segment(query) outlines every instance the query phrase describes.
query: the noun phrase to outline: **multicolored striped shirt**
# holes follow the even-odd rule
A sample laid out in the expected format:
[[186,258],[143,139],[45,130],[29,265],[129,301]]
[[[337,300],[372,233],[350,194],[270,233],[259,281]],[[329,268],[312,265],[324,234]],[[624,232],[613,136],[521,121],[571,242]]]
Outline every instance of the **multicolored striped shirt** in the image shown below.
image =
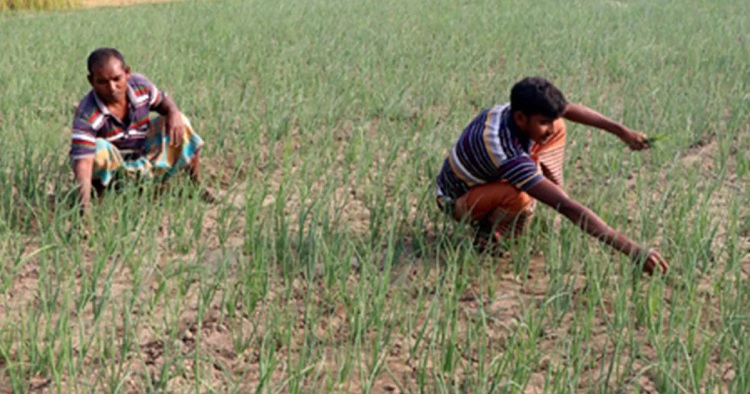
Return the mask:
[[147,78],[140,74],[132,73],[127,83],[127,92],[129,109],[127,119],[119,119],[111,113],[92,90],[82,99],[77,108],[72,127],[72,143],[70,151],[70,158],[75,160],[95,156],[96,138],[101,138],[113,144],[120,152],[126,160],[137,158],[144,154],[146,136],[149,126],[149,113],[161,104],[166,94],[160,90]]
[[533,141],[522,134],[511,120],[509,104],[503,104],[483,111],[468,124],[446,158],[437,179],[437,195],[448,201],[454,201],[463,195],[473,186],[500,180],[505,180],[523,192],[527,190],[544,178],[529,154]]

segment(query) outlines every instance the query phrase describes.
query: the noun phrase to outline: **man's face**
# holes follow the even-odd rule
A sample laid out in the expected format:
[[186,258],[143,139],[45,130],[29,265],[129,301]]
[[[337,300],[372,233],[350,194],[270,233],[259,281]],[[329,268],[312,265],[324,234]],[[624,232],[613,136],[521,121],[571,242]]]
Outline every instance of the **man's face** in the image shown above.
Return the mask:
[[88,78],[89,82],[99,98],[106,104],[122,103],[126,100],[127,82],[130,76],[130,67],[123,67],[122,62],[113,57],[102,64],[95,66]]
[[536,143],[543,144],[548,142],[554,131],[553,123],[556,119],[538,114],[528,116],[519,111],[514,113],[514,119],[518,127],[529,136],[529,138]]

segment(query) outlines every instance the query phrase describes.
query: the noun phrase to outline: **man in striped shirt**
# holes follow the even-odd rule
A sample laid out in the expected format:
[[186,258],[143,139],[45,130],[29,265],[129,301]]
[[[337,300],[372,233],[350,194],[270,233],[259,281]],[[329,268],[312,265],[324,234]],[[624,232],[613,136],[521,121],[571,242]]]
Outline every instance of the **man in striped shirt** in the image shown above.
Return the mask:
[[[99,48],[90,54],[87,61],[89,82],[93,88],[79,103],[73,120],[70,156],[84,212],[88,212],[92,188],[99,194],[120,174],[129,174],[164,181],[179,169],[186,168],[194,182],[199,182],[199,154],[204,142],[192,129],[188,120],[168,96],[143,75],[131,72],[120,52],[113,48]],[[154,111],[162,116],[151,118],[150,111]]]
[[602,129],[616,135],[633,150],[649,149],[647,137],[624,126],[582,105],[568,104],[562,93],[550,82],[542,78],[524,78],[511,88],[510,103],[484,110],[468,124],[446,158],[437,179],[436,195],[439,207],[458,221],[468,219],[478,227],[478,247],[483,248],[485,243],[517,235],[525,229],[531,217],[535,199],[550,206],[575,223],[586,232],[640,263],[646,272],[666,272],[668,264],[658,252],[640,246],[602,221],[595,213],[571,198],[562,190],[563,182],[562,169],[566,131],[563,119]]

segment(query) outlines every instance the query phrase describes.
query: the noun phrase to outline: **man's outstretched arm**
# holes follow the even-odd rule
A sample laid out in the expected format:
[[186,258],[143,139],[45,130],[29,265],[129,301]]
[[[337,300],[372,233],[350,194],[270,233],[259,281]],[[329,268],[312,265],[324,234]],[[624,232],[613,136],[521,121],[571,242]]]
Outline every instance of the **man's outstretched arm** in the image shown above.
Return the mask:
[[644,270],[650,274],[656,271],[666,273],[669,265],[657,251],[644,249],[624,235],[610,227],[590,209],[570,198],[556,185],[544,177],[543,179],[526,191],[529,195],[556,210],[590,235],[628,256],[633,262],[639,262],[645,257]]
[[594,127],[610,132],[618,137],[633,150],[649,149],[648,138],[645,134],[634,131],[623,125],[605,116],[598,112],[583,105],[568,103],[562,116],[566,119],[578,123]]

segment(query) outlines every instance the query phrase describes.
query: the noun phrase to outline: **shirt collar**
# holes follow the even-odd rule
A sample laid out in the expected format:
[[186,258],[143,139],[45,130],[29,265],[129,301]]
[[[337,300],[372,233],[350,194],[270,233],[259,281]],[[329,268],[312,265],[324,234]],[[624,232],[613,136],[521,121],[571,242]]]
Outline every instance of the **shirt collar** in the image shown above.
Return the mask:
[[110,111],[109,110],[105,104],[103,103],[94,90],[92,90],[92,92],[96,105],[101,112],[105,115],[111,115]]
[[134,90],[130,84],[131,83],[128,83],[126,92],[128,97],[128,105],[131,106],[135,105],[136,101],[135,91]]
[[527,151],[534,145],[534,141],[529,138],[526,134],[519,129],[512,117],[510,107],[509,105],[505,112],[504,121],[506,126],[514,140],[517,140],[520,145]]
[[[111,116],[111,113],[105,104],[101,100],[93,89],[92,90],[93,96],[96,104],[99,110],[105,115]],[[128,104],[129,106],[136,102],[135,99],[135,93],[133,89],[129,83],[126,86],[126,92],[128,99]]]

